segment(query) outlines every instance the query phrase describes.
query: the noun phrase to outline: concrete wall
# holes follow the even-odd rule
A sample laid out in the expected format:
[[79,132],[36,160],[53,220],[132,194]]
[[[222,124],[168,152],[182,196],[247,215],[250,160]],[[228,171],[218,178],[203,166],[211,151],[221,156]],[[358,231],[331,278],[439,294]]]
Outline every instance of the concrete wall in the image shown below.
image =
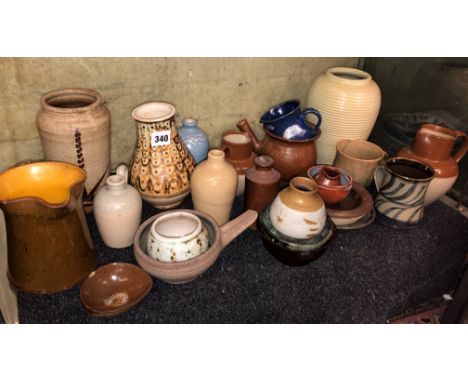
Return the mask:
[[218,145],[221,133],[225,130],[235,128],[235,124],[241,117],[246,117],[261,135],[258,120],[262,112],[277,103],[292,98],[298,98],[305,102],[308,89],[313,79],[330,67],[337,66],[357,66],[359,60],[355,58],[0,58],[0,170],[26,159],[38,160],[44,157],[35,125],[35,116],[40,106],[39,99],[42,94],[53,89],[68,87],[87,87],[99,91],[103,96],[112,116],[112,164],[114,169],[119,162],[129,162],[135,144],[136,136],[131,113],[134,106],[149,100],[164,100],[174,103],[177,109],[176,121],[179,125],[182,117],[192,116],[198,119],[202,128],[209,134],[212,147]]

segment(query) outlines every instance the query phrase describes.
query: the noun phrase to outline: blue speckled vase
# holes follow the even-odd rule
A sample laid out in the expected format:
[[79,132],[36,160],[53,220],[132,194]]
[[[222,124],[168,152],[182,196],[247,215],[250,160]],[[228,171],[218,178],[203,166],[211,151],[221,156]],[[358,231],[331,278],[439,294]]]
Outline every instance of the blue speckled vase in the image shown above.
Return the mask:
[[182,126],[178,132],[188,150],[197,164],[206,159],[208,153],[209,147],[208,136],[203,130],[198,127],[198,121],[193,118],[185,118],[182,122]]

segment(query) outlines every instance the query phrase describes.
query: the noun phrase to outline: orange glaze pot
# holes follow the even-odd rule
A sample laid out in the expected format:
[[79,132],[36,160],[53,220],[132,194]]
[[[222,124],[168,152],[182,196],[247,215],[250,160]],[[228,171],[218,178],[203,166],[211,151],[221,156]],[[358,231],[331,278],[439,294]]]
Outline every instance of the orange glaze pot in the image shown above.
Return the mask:
[[37,162],[13,168],[0,174],[0,207],[4,212],[7,230],[8,254],[8,276],[11,283],[20,290],[38,293],[51,293],[68,289],[88,276],[96,264],[96,258],[81,202],[86,173],[76,165],[59,162]]

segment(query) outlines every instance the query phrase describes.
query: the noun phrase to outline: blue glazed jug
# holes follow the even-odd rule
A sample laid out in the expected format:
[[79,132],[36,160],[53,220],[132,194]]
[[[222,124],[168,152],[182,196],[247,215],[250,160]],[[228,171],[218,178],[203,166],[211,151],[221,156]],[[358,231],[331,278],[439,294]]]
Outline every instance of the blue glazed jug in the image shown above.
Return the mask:
[[182,122],[182,126],[178,132],[188,150],[197,164],[206,159],[208,153],[209,147],[208,136],[203,130],[198,127],[198,121],[193,118],[185,118]]
[[[261,116],[260,122],[264,124],[265,128],[273,134],[280,137],[291,140],[300,140],[311,139],[317,135],[322,119],[320,113],[315,109],[309,108],[301,112],[300,105],[300,101],[296,100],[289,100],[273,107]],[[309,114],[312,114],[316,116],[318,120],[315,126],[311,125],[306,121],[305,116]]]

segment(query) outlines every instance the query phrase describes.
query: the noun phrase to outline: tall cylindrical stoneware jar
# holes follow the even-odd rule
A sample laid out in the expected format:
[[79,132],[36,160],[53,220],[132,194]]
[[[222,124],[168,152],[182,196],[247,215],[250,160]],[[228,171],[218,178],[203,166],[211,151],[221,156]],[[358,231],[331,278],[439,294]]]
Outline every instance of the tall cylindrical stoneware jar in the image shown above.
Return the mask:
[[208,159],[200,163],[195,169],[192,175],[191,182],[191,188],[192,198],[195,210],[201,211],[206,213],[215,219],[219,226],[228,221],[236,193],[238,180],[237,173],[233,166],[226,161],[224,152],[220,150],[211,150],[208,154]]
[[83,203],[86,211],[91,212],[93,198],[97,191],[105,182],[110,173],[110,113],[104,105],[101,95],[95,90],[76,88],[69,88],[52,91],[45,94],[41,97],[41,108],[36,117],[36,124],[46,160],[66,162],[74,164],[86,171],[87,176],[83,193]]
[[371,74],[354,68],[336,67],[328,70],[313,82],[308,93],[307,106],[319,110],[322,116],[321,136],[317,143],[317,163],[332,165],[335,158],[337,141],[343,139],[360,139],[367,140],[376,121],[381,106],[381,95],[379,87],[372,79]]
[[105,244],[112,248],[124,248],[130,246],[133,242],[135,234],[141,222],[142,206],[142,200],[138,191],[133,187],[127,183],[128,179],[128,170],[124,164],[117,169],[117,174],[109,176],[106,180],[106,185],[99,190],[94,200],[94,214],[99,232]]

